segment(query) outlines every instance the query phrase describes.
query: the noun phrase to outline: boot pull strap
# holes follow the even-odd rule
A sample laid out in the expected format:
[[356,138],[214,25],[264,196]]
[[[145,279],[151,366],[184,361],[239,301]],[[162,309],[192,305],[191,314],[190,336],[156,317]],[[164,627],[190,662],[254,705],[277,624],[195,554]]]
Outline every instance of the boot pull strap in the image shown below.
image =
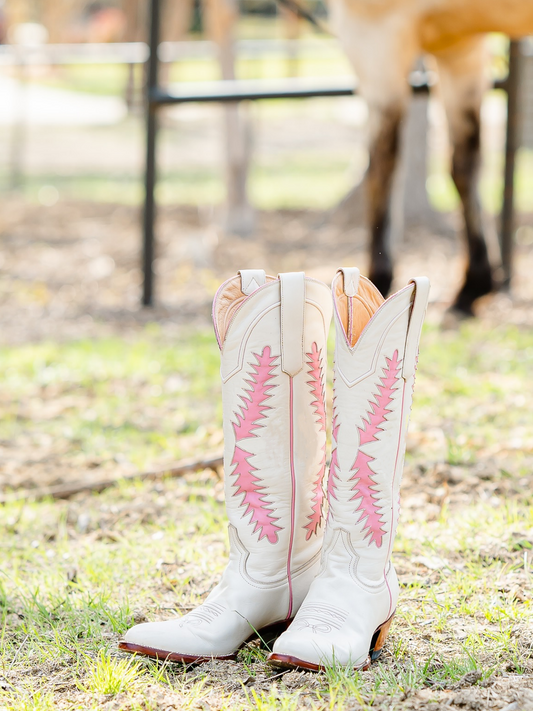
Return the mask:
[[283,372],[292,377],[301,371],[304,361],[304,318],[305,296],[305,277],[304,272],[290,272],[292,273],[279,274],[281,299],[281,367]]
[[249,295],[258,288],[266,283],[266,274],[264,270],[239,270],[238,273],[241,278],[241,292],[247,296]]
[[421,331],[426,312],[428,302],[430,283],[428,277],[416,277],[409,281],[415,285],[413,299],[412,309],[408,328],[403,363],[402,376],[406,380],[415,374]]
[[352,267],[350,268],[340,268],[337,273],[342,272],[343,276],[343,289],[346,296],[351,297],[355,296],[358,290],[360,275],[360,270],[356,267]]

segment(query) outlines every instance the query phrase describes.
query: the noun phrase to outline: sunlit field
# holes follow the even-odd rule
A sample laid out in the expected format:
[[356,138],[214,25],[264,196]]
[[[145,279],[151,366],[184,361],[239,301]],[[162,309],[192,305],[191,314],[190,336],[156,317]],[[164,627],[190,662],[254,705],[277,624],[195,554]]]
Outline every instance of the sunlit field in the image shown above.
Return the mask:
[[265,662],[267,651],[254,641],[243,648],[235,662],[214,662],[191,668],[136,659],[117,651],[119,637],[134,622],[179,616],[201,602],[217,581],[228,555],[220,472],[205,470],[184,477],[122,483],[99,494],[79,494],[66,501],[20,499],[21,490],[61,480],[61,474],[79,479],[144,470],[153,464],[219,450],[222,442],[216,346],[211,332],[189,332],[172,341],[150,326],[136,338],[35,344],[0,351],[2,424],[0,432],[4,469],[17,489],[7,493],[1,510],[0,606],[2,626],[0,709],[157,709],[161,708],[314,709],[390,708],[392,702],[412,709],[426,703],[486,708],[527,697],[532,671],[533,444],[531,422],[533,339],[530,331],[472,323],[450,332],[428,327],[423,335],[404,484],[401,521],[394,554],[402,590],[396,618],[382,659],[366,672],[356,673],[334,668],[318,675],[270,669]]

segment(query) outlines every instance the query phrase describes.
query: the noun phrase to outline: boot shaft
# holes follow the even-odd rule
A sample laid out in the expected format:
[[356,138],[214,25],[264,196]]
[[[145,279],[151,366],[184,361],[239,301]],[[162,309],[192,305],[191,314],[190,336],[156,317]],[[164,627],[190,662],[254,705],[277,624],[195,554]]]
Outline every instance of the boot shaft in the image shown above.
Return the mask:
[[325,423],[325,390],[327,336],[331,317],[331,297],[325,285],[300,273],[282,274],[278,278],[268,277],[261,271],[249,270],[225,282],[218,291],[213,306],[213,318],[221,355],[221,374],[223,386],[224,456],[226,501],[233,555],[240,558],[241,574],[255,584],[268,585],[296,576],[316,561],[320,551],[323,533],[322,514],[322,479],[325,469],[326,428]]
[[277,667],[320,670],[332,665],[345,665],[364,670],[379,655],[397,605],[399,585],[390,557],[399,511],[399,489],[420,332],[427,302],[429,284],[427,279],[419,278],[385,301],[374,286],[353,268],[338,271],[332,286],[335,309],[336,336],[334,388],[333,449],[328,485],[329,510],[320,573],[313,581],[306,598],[289,629],[277,639],[269,659]]
[[336,331],[332,441],[333,450],[328,485],[329,514],[328,525],[328,539],[339,529],[349,535],[349,541],[359,561],[359,575],[370,581],[382,579],[389,561],[399,514],[399,491],[403,465],[408,422],[411,405],[420,333],[427,303],[429,281],[419,277],[385,301],[374,286],[354,268],[338,271],[332,286]]

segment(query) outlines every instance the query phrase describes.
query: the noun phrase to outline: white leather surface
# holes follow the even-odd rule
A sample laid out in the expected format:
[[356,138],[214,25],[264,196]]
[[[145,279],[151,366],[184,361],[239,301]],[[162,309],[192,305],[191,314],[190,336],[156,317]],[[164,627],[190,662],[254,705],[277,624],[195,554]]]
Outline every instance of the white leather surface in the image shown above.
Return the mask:
[[304,361],[304,319],[305,297],[305,276],[303,272],[279,274],[281,289],[281,365],[282,371],[290,376],[295,376],[301,371]]
[[337,312],[335,317],[336,333],[334,387],[333,453],[328,485],[330,506],[323,549],[321,570],[292,625],[275,643],[273,652],[316,664],[336,663],[359,666],[366,660],[374,631],[394,613],[398,596],[398,583],[390,558],[399,512],[399,492],[414,377],[410,374],[405,379],[402,366],[408,341],[412,353],[417,352],[421,325],[428,297],[427,280],[423,279],[409,285],[385,301],[370,320],[354,347],[350,348]]
[[298,355],[286,351],[290,362],[301,361],[299,370],[291,378],[281,368],[281,342],[282,324],[280,280],[275,280],[253,290],[236,312],[229,325],[221,349],[221,372],[223,384],[223,407],[225,488],[230,540],[230,560],[219,584],[198,609],[176,620],[138,625],[127,633],[125,640],[130,643],[181,654],[222,656],[232,653],[256,629],[293,616],[301,604],[319,568],[324,525],[320,518],[321,474],[325,465],[325,410],[323,402],[326,372],[326,342],[332,311],[330,290],[322,283],[300,276],[288,278],[288,291],[283,287],[289,313],[292,297],[298,301],[288,323],[300,336],[288,343],[298,349]]
[[343,288],[346,295],[351,297],[356,295],[358,291],[359,282],[360,276],[360,271],[356,266],[351,268],[341,268],[340,270],[343,274]]
[[264,270],[240,270],[238,272],[241,277],[241,290],[245,295],[249,295],[259,287],[265,284],[266,280],[266,274]]

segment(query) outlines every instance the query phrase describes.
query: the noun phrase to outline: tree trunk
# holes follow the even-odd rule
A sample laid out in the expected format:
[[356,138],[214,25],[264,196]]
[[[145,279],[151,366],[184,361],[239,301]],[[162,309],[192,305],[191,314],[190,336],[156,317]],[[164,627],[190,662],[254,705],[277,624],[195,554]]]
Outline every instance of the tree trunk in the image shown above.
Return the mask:
[[450,229],[443,215],[435,210],[430,204],[426,187],[427,175],[429,119],[428,115],[429,99],[427,94],[416,94],[412,96],[403,131],[402,142],[402,158],[395,184],[395,191],[393,199],[393,238],[396,243],[401,242],[404,230],[422,226],[441,233],[448,233]]
[[144,0],[122,0],[121,7],[125,17],[125,27],[123,40],[126,42],[147,41],[148,15],[148,3]]
[[[392,236],[393,244],[401,243],[405,230],[423,226],[436,231],[440,234],[449,234],[451,230],[444,216],[433,209],[429,202],[426,188],[428,152],[427,139],[429,127],[428,112],[428,95],[414,95],[407,112],[402,131],[401,155],[394,181],[392,197]],[[338,224],[348,227],[365,225],[366,188],[365,174],[360,182],[352,189],[330,213],[330,218]]]
[[[281,4],[279,10],[280,15],[283,20],[285,38],[290,41],[298,40],[301,36],[302,22],[299,16]],[[297,46],[295,42],[291,42],[290,47],[286,56],[286,75],[289,77],[294,77],[299,75],[299,59]]]
[[[226,191],[225,228],[227,232],[247,236],[252,232],[254,225],[254,212],[248,198],[247,185],[251,153],[251,126],[248,108],[245,104],[227,104],[223,107],[225,134]],[[238,15],[237,0],[205,0],[207,32],[217,44],[222,78],[228,80],[235,80],[234,28]]]

